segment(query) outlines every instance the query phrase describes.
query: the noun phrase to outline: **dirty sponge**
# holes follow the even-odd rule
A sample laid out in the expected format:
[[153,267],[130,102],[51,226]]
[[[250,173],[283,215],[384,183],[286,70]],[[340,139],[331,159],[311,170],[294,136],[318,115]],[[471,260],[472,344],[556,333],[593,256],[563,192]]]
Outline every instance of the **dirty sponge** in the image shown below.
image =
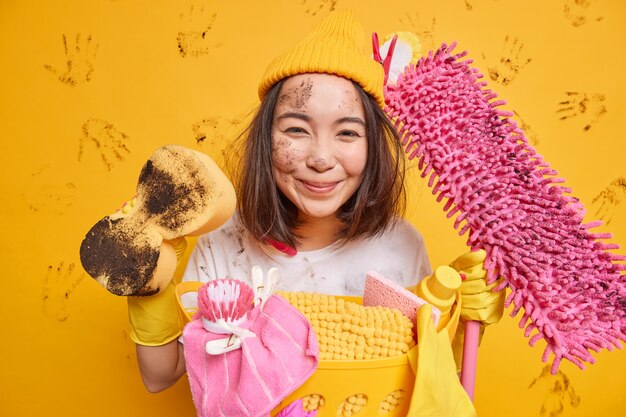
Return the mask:
[[86,272],[112,293],[118,295],[151,295],[157,293],[169,283],[175,271],[177,256],[170,241],[189,235],[197,235],[217,228],[233,214],[235,205],[235,193],[232,185],[216,164],[206,154],[177,145],[166,145],[156,150],[142,168],[137,185],[137,202],[129,212],[119,211],[100,220],[87,233],[80,247],[80,260]]

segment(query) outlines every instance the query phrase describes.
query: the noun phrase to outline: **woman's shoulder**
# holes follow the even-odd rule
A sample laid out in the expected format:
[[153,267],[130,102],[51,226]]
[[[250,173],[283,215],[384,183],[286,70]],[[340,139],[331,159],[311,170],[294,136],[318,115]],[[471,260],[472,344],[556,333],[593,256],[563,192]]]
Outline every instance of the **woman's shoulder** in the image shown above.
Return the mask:
[[342,247],[343,251],[348,252],[357,252],[382,255],[387,256],[397,256],[404,257],[408,254],[423,250],[425,246],[423,237],[420,233],[410,222],[403,218],[397,217],[383,232],[371,237],[363,238],[349,242]]
[[223,224],[219,227],[202,235],[197,239],[200,241],[233,241],[240,240],[245,232],[245,230],[236,212]]
[[388,239],[423,243],[423,238],[421,234],[414,225],[404,218],[397,216],[387,229],[377,238],[379,239],[390,240]]
[[411,259],[415,260],[419,258],[422,263],[427,257],[427,253],[424,239],[420,232],[415,228],[413,224],[403,218],[397,218],[391,226],[386,229],[384,233],[371,238],[364,242],[364,252],[375,254],[374,256],[387,258],[390,260],[402,260],[402,262],[406,262]]

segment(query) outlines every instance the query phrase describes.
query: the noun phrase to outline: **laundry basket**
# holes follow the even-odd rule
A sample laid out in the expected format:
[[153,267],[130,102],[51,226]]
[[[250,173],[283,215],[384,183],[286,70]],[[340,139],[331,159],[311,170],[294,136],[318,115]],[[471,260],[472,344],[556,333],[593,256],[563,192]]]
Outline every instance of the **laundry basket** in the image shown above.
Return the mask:
[[[320,360],[316,371],[306,382],[285,399],[270,414],[274,417],[280,410],[294,401],[302,398],[305,407],[318,410],[317,417],[385,417],[406,416],[415,380],[415,376],[408,359],[408,354],[389,358],[368,360]],[[185,294],[196,292],[203,283],[187,280],[176,287],[177,298],[186,319],[190,320],[197,309],[183,307],[181,300]],[[359,297],[337,297],[360,304],[363,300]],[[458,320],[458,314],[454,314],[449,323],[456,325],[453,321]]]

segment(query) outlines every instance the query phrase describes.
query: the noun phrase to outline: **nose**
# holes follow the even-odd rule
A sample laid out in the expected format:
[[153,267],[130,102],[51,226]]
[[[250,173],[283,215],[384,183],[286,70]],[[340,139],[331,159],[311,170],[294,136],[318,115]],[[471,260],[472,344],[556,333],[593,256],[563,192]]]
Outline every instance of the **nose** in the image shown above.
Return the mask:
[[324,172],[333,168],[336,163],[334,147],[331,139],[312,140],[310,151],[306,161],[307,167],[318,172]]

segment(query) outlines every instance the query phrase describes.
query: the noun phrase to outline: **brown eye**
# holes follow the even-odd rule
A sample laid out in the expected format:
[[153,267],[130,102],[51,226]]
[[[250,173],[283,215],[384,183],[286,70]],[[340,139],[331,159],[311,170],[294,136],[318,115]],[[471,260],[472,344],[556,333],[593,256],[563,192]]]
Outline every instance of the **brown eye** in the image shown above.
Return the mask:
[[339,136],[346,137],[354,137],[354,138],[362,136],[357,132],[352,130],[344,130],[339,133]]
[[290,127],[285,130],[286,133],[303,134],[307,134],[307,131],[301,128],[297,127]]

